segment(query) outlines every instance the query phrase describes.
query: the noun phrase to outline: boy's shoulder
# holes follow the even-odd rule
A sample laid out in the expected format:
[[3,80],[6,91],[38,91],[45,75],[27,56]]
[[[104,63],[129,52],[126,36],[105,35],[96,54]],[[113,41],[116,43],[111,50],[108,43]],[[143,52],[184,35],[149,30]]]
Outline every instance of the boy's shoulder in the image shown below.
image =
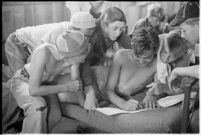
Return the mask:
[[114,58],[120,61],[124,61],[128,60],[129,56],[132,54],[132,50],[130,49],[121,49],[116,52],[114,57],[116,57]]

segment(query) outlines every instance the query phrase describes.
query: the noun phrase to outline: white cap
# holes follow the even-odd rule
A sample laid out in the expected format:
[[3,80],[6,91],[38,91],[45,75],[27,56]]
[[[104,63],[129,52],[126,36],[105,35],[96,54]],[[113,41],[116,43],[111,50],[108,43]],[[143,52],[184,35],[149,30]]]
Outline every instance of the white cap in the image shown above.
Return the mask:
[[72,52],[81,46],[84,41],[84,36],[81,32],[77,31],[70,30],[68,31],[64,34],[63,33],[58,36],[56,40],[56,45],[59,51],[67,53]]
[[74,14],[73,15],[71,18],[70,23],[71,26],[78,28],[92,28],[96,27],[96,19],[94,18],[93,17],[89,12],[85,12],[81,11],[82,12],[77,12]]

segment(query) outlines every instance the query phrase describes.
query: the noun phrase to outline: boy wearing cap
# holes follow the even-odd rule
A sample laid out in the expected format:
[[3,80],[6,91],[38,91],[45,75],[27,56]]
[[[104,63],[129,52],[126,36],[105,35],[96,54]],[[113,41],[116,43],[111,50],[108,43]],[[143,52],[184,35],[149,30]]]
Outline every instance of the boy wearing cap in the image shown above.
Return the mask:
[[[92,36],[93,33],[94,35],[94,31],[96,27],[96,25],[95,20],[90,13],[86,12],[78,12],[74,14],[72,16],[69,24],[67,29],[69,30],[73,30],[82,32],[84,35],[86,40],[90,40]],[[91,90],[92,91],[85,90],[85,96],[86,96],[84,104],[84,108],[87,109],[92,110],[90,109],[95,109],[96,102],[96,98],[93,91]],[[65,31],[65,30],[62,26],[58,26],[45,35],[43,39],[41,40],[44,42],[50,43],[54,43],[55,42],[55,38],[53,37],[59,33],[61,33]],[[88,68],[86,64],[84,64],[86,68],[85,73],[87,77],[88,75]],[[92,46],[92,45],[90,42],[88,45],[89,51]],[[85,80],[85,78],[81,78],[84,80]],[[68,78],[67,76],[66,80]],[[64,76],[63,78],[65,78]],[[62,80],[61,78],[60,80]]]
[[[84,38],[83,34],[79,32],[73,31],[68,31],[68,32],[61,34],[57,36],[55,45],[50,43],[44,43],[34,50],[29,64],[25,64],[23,68],[17,71],[12,79],[12,86],[11,90],[20,108],[24,110],[25,117],[23,122],[22,133],[47,133],[47,126],[46,122],[47,112],[47,105],[43,97],[45,95],[49,102],[55,96],[54,94],[70,92],[74,92],[81,93],[82,85],[79,79],[79,63],[84,61],[88,51],[87,41]],[[71,80],[68,80],[68,82],[61,84],[56,84],[57,77],[61,72],[67,73],[71,73]],[[63,95],[59,97],[60,101],[64,101]],[[78,98],[72,102],[79,104]]]
[[[62,25],[57,26],[46,34],[42,40],[42,44],[35,49],[32,56],[30,63],[26,65],[16,73],[12,80],[12,92],[20,108],[24,109],[25,118],[23,123],[22,133],[47,133],[47,125],[46,121],[47,115],[47,108],[53,109],[49,106],[55,107],[53,102],[59,101],[54,94],[60,93],[59,96],[59,100],[62,101],[75,103],[83,106],[84,102],[84,96],[82,90],[82,84],[79,78],[79,63],[84,62],[85,57],[88,53],[88,41],[84,34],[88,36],[93,33],[93,29],[95,26],[95,21],[92,16],[88,13],[81,13],[86,19],[88,16],[88,20],[82,23],[88,24],[87,21],[91,21],[87,26],[79,24],[75,25],[76,18],[70,22],[71,28],[67,26],[70,31],[66,31]],[[64,73],[71,73],[71,79],[69,79],[63,84],[54,84],[57,83],[62,83],[58,81],[55,81],[60,79],[55,77],[62,72],[62,69]],[[72,91],[72,92],[80,90],[77,94],[69,94],[75,97],[66,96],[69,95],[65,93],[61,94],[63,92],[67,92]],[[57,116],[52,116],[50,113],[47,120],[56,119]],[[46,96],[48,104],[47,106],[46,102],[42,96]],[[77,31],[71,30],[73,26],[78,29]],[[54,125],[49,125],[49,130]],[[83,31],[84,32],[78,32],[78,30]]]

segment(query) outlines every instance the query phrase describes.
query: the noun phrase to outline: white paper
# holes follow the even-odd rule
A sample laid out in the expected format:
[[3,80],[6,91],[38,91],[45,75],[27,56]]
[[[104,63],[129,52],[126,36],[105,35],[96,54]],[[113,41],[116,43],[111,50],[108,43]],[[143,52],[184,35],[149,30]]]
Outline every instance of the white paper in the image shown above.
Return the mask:
[[[158,104],[162,107],[168,107],[176,104],[184,100],[184,94],[177,94],[179,95],[168,96],[164,98],[162,98],[158,100]],[[190,98],[195,98],[197,92],[191,92],[191,94]]]
[[101,108],[96,108],[96,110],[103,113],[107,115],[113,115],[125,113],[135,113],[148,110],[149,109],[142,109],[134,111],[126,111],[118,108],[108,107],[103,107]]

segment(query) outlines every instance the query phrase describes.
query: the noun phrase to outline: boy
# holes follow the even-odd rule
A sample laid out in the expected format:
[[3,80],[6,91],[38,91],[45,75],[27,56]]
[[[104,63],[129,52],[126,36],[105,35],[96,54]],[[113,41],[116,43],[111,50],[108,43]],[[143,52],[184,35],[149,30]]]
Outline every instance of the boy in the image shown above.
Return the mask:
[[[182,37],[188,40],[192,45],[193,51],[197,51],[197,56],[199,56],[198,50],[199,38],[199,19],[198,17],[196,18],[190,18],[186,20],[180,25],[181,29],[181,37]],[[199,64],[195,64],[197,65],[194,65],[186,67],[178,67],[173,70],[170,75],[169,80],[169,86],[171,86],[173,81],[178,77],[181,76],[186,76],[193,77],[199,79]],[[190,115],[194,115],[193,116],[190,122],[190,127],[193,133],[199,133],[199,109],[197,109]],[[196,44],[198,45],[196,49]],[[193,55],[196,56],[196,54]]]
[[[61,26],[57,26],[55,29],[51,30],[43,40],[43,44],[36,48],[31,59],[31,62],[36,64],[31,64],[32,66],[30,68],[30,64],[25,65],[23,69],[17,73],[13,80],[12,91],[14,96],[17,101],[18,105],[23,109],[25,114],[25,118],[23,122],[22,133],[46,133],[47,131],[46,119],[47,113],[47,109],[46,102],[42,96],[64,92],[72,90],[73,91],[77,91],[82,86],[80,81],[71,81],[79,79],[79,64],[77,63],[83,62],[88,52],[88,41],[82,33],[73,31],[74,32],[68,31]],[[95,21],[92,16],[88,13],[81,13],[85,20],[81,20],[86,23],[80,22],[77,17],[72,17],[71,22],[71,26],[79,27],[81,30],[85,30],[86,35],[93,33],[93,29],[96,25],[95,26]],[[70,66],[72,64],[72,76],[70,82],[65,84],[59,85],[55,85],[51,83],[57,75],[65,68]],[[84,105],[83,101],[82,92],[79,92],[81,97],[82,97],[80,101],[75,100],[77,104]],[[61,54],[54,49],[60,45],[59,47]],[[54,95],[51,96],[46,100],[53,101],[48,99],[53,99]],[[63,96],[59,96],[61,101],[64,99]],[[82,44],[82,42],[85,44],[80,47],[78,46]],[[44,76],[43,76],[43,72],[48,73]],[[69,73],[69,68],[65,71]],[[47,81],[42,80],[42,76]],[[51,44],[51,47],[50,47],[46,44]],[[52,114],[48,117],[52,118]],[[69,56],[69,59],[64,58]],[[54,86],[47,86],[51,84]],[[67,51],[73,51],[70,53]],[[76,13],[79,15],[80,13]],[[59,57],[63,57],[62,59]]]
[[[142,92],[142,88],[152,79],[154,74],[156,70],[156,54],[159,44],[158,37],[156,33],[154,33],[152,29],[145,29],[141,28],[143,29],[139,29],[134,32],[134,37],[132,41],[132,50],[130,49],[126,49],[118,51],[115,55],[113,61],[112,66],[109,72],[108,80],[106,83],[105,91],[109,100],[120,108],[126,110],[136,110],[139,106],[140,108],[139,102],[135,100],[130,98],[130,96],[134,95],[140,92]],[[157,107],[155,101],[151,103],[147,100],[152,100],[152,95],[146,95],[145,100],[144,98],[143,104],[147,107],[153,108]],[[147,105],[150,103],[152,105]]]

